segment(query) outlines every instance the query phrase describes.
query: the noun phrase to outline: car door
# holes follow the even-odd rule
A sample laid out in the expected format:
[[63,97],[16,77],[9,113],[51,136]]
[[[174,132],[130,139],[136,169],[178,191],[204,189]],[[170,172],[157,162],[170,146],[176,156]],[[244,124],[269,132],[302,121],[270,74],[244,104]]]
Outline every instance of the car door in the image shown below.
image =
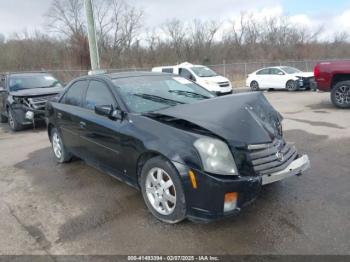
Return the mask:
[[270,71],[270,76],[269,81],[271,89],[272,88],[284,88],[285,86],[286,81],[285,80],[285,73],[281,70],[277,68],[271,68]]
[[83,108],[82,109],[83,98],[89,83],[87,80],[80,80],[75,82],[70,86],[65,94],[59,103],[55,104],[55,116],[60,133],[61,131],[62,138],[66,147],[75,154],[79,156],[84,152],[81,141],[80,136],[80,125],[82,112]]
[[270,68],[266,68],[261,70],[256,73],[256,77],[255,77],[257,82],[258,82],[260,88],[270,88]]
[[110,90],[107,83],[101,80],[91,80],[84,100],[84,112],[80,123],[82,143],[85,149],[83,158],[94,163],[93,164],[112,171],[112,175],[116,173],[123,174],[123,155],[121,151],[121,139],[120,128],[124,127],[125,121],[112,119],[106,116],[102,116],[95,113],[95,106],[108,106],[112,105],[116,109],[118,106],[114,97],[114,96]]

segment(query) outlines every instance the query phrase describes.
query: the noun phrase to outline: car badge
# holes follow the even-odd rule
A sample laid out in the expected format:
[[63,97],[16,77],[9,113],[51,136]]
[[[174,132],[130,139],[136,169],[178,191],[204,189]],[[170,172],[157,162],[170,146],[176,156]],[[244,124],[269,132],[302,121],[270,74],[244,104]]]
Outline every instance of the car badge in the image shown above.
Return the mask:
[[284,156],[282,152],[278,152],[277,151],[276,156],[278,160],[278,161],[283,162],[284,160]]

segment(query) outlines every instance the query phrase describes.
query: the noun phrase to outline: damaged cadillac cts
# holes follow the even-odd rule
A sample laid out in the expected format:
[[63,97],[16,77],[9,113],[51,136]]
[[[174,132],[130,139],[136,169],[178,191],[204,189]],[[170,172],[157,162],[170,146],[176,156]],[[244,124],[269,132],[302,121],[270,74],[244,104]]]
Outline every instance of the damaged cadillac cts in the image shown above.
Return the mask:
[[281,121],[282,117],[269,103],[262,93],[248,93],[218,97],[189,80],[170,74],[139,72],[106,74],[81,77],[70,83],[58,101],[48,103],[47,110],[48,134],[51,142],[54,155],[59,163],[68,162],[73,156],[77,156],[89,164],[141,190],[146,206],[155,217],[167,223],[177,223],[186,218],[198,221],[209,221],[238,213],[242,207],[254,200],[258,195],[262,186],[292,176],[299,175],[310,166],[308,155],[300,155],[294,146],[288,145],[283,138]]

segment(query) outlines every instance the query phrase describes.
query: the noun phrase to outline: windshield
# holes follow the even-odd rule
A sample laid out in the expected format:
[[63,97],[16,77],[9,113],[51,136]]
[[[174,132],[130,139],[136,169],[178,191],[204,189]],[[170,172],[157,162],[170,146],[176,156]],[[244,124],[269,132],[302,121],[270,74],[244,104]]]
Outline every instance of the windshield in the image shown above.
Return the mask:
[[132,77],[116,79],[113,80],[130,112],[143,113],[150,112],[182,104],[192,103],[197,101],[214,97],[214,95],[196,84],[181,77],[159,76],[142,76],[138,77]]
[[50,75],[33,75],[29,76],[11,76],[9,80],[9,87],[10,91],[16,91],[26,89],[42,88],[57,87],[62,87],[62,86],[59,81],[52,76]]
[[293,74],[303,72],[298,69],[291,67],[282,67],[281,69],[288,74]]
[[197,76],[202,77],[214,77],[218,75],[217,73],[207,67],[192,67],[191,69]]

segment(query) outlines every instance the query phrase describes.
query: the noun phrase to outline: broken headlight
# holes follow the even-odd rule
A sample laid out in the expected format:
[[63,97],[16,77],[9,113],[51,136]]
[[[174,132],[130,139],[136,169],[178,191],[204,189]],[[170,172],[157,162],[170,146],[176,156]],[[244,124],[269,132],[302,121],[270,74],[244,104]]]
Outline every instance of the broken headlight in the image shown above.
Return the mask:
[[207,137],[204,137],[197,140],[194,144],[194,146],[197,150],[201,158],[204,170],[207,172],[220,175],[238,175],[238,173],[236,165],[231,152],[228,147],[226,143],[218,139],[211,138]]

